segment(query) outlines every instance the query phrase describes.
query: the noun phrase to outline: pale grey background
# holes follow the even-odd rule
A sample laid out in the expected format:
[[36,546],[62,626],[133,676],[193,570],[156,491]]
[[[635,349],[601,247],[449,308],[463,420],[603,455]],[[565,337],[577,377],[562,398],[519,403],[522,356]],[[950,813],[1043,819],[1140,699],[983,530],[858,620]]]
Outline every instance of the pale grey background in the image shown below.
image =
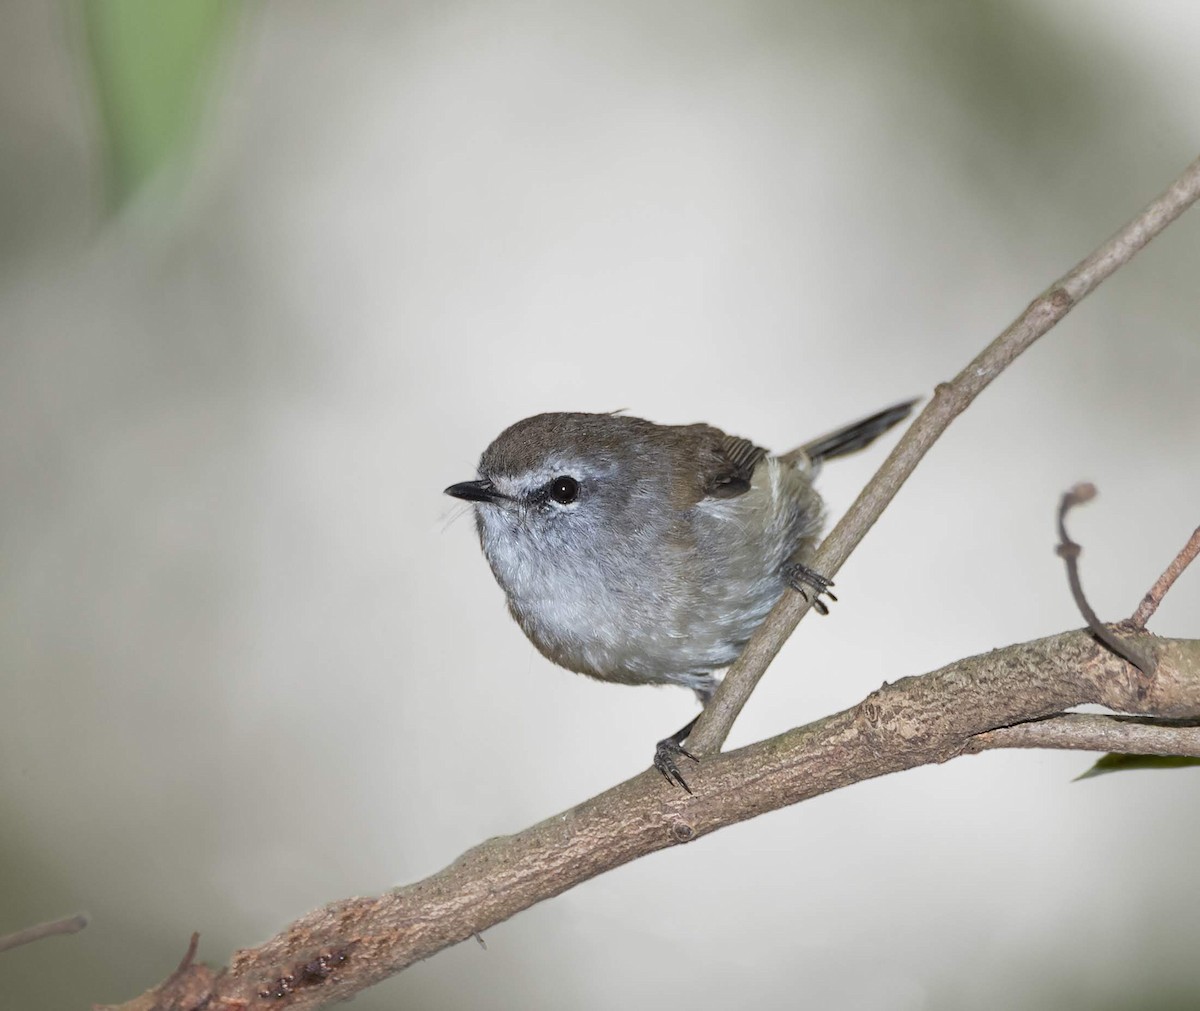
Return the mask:
[[[483,837],[515,831],[643,769],[655,740],[693,714],[689,693],[600,685],[549,666],[511,623],[473,535],[441,488],[471,476],[479,451],[511,420],[546,409],[628,410],[664,422],[709,421],[779,449],[949,378],[1036,293],[1134,213],[1200,151],[1200,15],[1191,0],[1024,3],[321,3],[256,4],[228,56],[195,171],[104,223],[97,215],[91,120],[62,7],[8,3],[0,36],[0,805],[0,932],[86,907],[95,919],[87,932],[2,956],[4,1006],[58,1009],[127,998],[172,970],[194,929],[214,963],[330,898],[375,892],[433,872]],[[358,1008],[793,1007],[871,1009],[1194,1007],[1200,998],[1197,770],[1071,783],[1090,755],[997,753],[868,783],[635,863],[530,911],[358,998]],[[842,601],[831,618],[804,622],[732,733],[742,744],[852,704],[884,680],[1080,624],[1052,549],[1052,509],[1066,485],[1090,478],[1102,495],[1073,520],[1091,600],[1104,617],[1124,616],[1199,520],[1200,218],[1194,211],[1020,361],[947,434],[837,580]],[[1188,573],[1153,624],[1162,634],[1200,635],[1200,573]],[[882,448],[828,469],[822,487],[840,511],[883,457]]]

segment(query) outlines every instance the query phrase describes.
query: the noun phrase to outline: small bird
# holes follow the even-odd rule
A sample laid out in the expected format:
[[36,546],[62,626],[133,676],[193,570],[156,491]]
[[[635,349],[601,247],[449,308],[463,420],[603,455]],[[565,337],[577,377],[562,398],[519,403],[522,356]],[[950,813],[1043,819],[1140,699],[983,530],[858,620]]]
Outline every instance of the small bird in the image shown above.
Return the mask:
[[[824,522],[823,503],[812,484],[823,462],[862,449],[910,414],[916,399],[895,405],[776,457],[752,442],[706,424],[662,425],[622,414],[544,413],[519,421],[501,433],[482,454],[476,479],[452,485],[444,493],[472,503],[483,551],[507,599],[511,614],[537,649],[553,663],[598,679],[627,684],[674,684],[690,688],[705,705],[718,685],[716,673],[734,662],[759,624],[788,588],[814,595],[814,606],[823,614],[831,582],[808,567]],[[658,744],[654,764],[667,779],[689,790],[674,758],[691,755],[682,747],[696,720]]]

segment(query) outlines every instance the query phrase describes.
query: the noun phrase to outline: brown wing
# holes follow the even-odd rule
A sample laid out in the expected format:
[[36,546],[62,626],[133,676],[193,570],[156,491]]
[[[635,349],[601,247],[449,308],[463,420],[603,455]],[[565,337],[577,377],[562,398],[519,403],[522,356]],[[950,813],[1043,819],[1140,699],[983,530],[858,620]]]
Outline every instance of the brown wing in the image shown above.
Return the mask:
[[721,498],[732,498],[747,492],[751,486],[751,477],[756,466],[768,455],[768,451],[743,438],[717,433],[721,436],[715,447],[714,464],[709,471],[703,493],[706,497]]
[[755,467],[769,455],[768,451],[743,438],[729,435],[710,425],[696,424],[683,426],[661,426],[659,436],[672,443],[663,460],[673,471],[669,481],[673,502],[678,510],[687,510],[706,498],[733,498],[748,492]]

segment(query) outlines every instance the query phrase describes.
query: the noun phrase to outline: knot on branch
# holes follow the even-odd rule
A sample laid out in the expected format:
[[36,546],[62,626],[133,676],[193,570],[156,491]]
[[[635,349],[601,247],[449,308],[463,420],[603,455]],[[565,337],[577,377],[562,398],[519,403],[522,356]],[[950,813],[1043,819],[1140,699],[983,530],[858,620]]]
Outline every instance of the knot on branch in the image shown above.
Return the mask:
[[288,972],[276,978],[257,994],[264,999],[282,1000],[302,989],[318,986],[328,981],[337,982],[339,978],[335,971],[350,959],[350,946],[320,953],[311,959],[296,965]]
[[670,830],[673,840],[677,843],[683,844],[689,842],[694,839],[696,834],[694,826],[680,817],[672,822]]

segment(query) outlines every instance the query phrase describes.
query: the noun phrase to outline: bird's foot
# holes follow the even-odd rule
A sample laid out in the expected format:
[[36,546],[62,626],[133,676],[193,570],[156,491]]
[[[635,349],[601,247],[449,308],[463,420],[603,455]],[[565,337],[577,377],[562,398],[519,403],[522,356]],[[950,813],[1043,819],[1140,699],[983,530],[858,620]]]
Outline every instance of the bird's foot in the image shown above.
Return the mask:
[[[814,608],[820,615],[827,615],[829,611],[828,607],[821,597],[823,595],[828,597],[830,601],[836,602],[838,598],[829,590],[834,584],[831,580],[805,565],[797,562],[789,562],[783,566],[781,573],[786,583],[807,601],[811,599]],[[813,597],[808,596],[811,590]]]
[[653,764],[669,783],[675,784],[683,788],[687,793],[692,794],[691,790],[679,769],[676,759],[681,755],[694,762],[698,762],[697,758],[672,738],[667,738],[657,743]]
[[676,759],[681,756],[698,763],[698,758],[683,747],[683,743],[700,717],[696,717],[678,731],[657,743],[653,764],[669,783],[680,786],[691,795],[692,791],[679,770]]

